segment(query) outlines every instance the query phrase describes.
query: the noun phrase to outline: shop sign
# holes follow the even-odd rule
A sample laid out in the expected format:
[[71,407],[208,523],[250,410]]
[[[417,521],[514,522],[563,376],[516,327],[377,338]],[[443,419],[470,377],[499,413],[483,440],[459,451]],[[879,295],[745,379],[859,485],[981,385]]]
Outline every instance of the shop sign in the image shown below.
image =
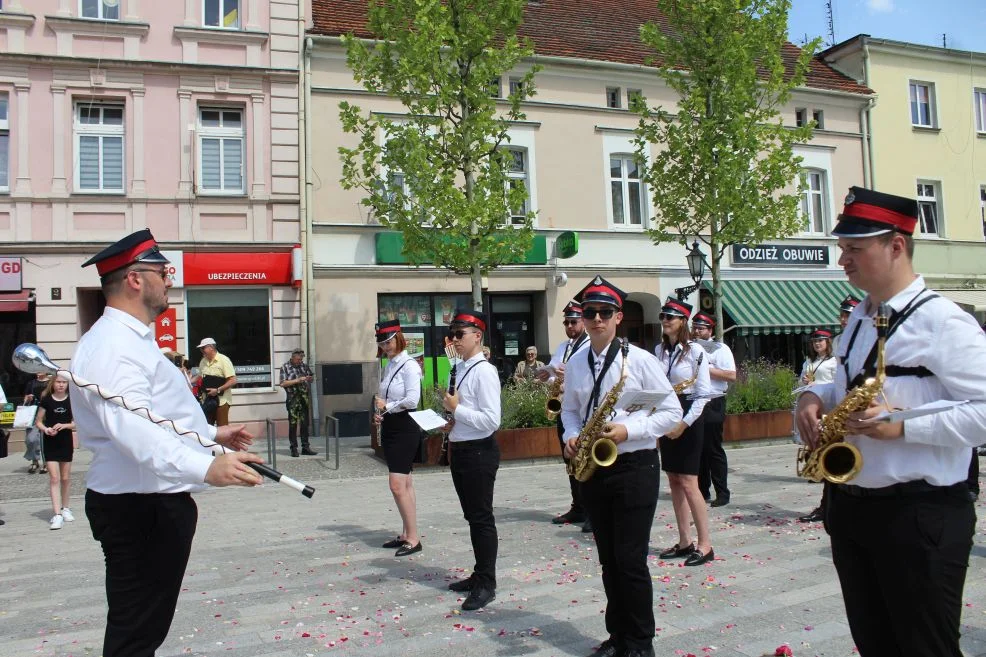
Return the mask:
[[0,292],[20,292],[22,289],[22,259],[19,257],[0,257]]
[[168,308],[157,317],[155,321],[155,338],[159,347],[168,349],[177,352],[177,314],[175,308]]
[[204,285],[234,286],[245,285],[291,285],[293,280],[292,271],[292,255],[290,251],[283,252],[243,253],[209,253],[197,252],[184,254],[184,286]]
[[825,246],[799,246],[768,244],[754,246],[738,244],[732,246],[732,265],[780,265],[789,266],[818,265],[826,265],[830,264],[829,247]]
[[556,238],[555,245],[557,258],[566,259],[573,257],[578,254],[579,246],[579,240],[578,233],[573,231],[567,231],[562,233]]
[[184,274],[183,251],[179,250],[162,250],[161,253],[170,261],[167,266],[169,278],[171,279],[173,288],[184,288]]

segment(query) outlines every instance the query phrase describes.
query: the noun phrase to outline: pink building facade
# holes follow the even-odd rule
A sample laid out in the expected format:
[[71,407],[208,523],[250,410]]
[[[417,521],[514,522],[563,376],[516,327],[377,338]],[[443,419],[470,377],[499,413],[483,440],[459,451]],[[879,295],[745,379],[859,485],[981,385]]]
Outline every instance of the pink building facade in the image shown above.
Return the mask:
[[172,315],[160,319],[156,328],[159,343],[185,354],[197,365],[199,339],[212,336],[238,369],[231,420],[248,421],[286,417],[277,372],[294,348],[305,345],[300,247],[305,238],[299,183],[299,58],[306,20],[303,0],[0,0],[0,354],[2,382],[8,397],[19,396],[22,378],[9,366],[11,349],[21,341],[37,341],[57,363],[67,363],[78,339],[101,314],[104,303],[95,271],[79,265],[103,246],[135,230],[148,227],[173,259]]

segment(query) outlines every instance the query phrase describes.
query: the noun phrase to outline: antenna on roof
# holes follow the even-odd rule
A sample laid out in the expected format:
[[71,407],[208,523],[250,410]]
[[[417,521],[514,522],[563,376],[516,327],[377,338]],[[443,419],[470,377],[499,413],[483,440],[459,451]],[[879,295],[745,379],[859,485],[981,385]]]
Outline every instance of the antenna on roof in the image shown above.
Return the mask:
[[829,46],[834,46],[836,42],[834,24],[833,0],[826,0],[825,4],[826,8],[826,15],[828,28]]
[[946,49],[947,49],[947,34],[943,32],[942,37],[942,47]]

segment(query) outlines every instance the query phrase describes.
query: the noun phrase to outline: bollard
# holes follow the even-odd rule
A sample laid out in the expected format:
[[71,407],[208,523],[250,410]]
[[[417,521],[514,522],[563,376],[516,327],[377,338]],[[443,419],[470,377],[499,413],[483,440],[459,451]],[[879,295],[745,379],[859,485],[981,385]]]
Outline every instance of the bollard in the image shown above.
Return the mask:
[[276,440],[276,431],[274,423],[272,419],[268,418],[266,420],[267,445],[268,449],[268,459],[271,466],[276,469],[277,465]]
[[325,439],[325,460],[328,461],[329,457],[329,432],[328,430],[330,421],[333,426],[332,436],[334,441],[335,463],[334,470],[339,470],[340,466],[339,430],[339,422],[337,418],[331,415],[327,415],[324,419],[323,431],[323,435]]

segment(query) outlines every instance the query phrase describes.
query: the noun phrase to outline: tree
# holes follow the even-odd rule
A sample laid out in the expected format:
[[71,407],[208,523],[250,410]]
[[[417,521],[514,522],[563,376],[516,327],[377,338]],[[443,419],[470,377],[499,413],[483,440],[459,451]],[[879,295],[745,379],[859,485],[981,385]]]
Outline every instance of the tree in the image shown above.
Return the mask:
[[534,94],[535,67],[512,84],[502,113],[496,99],[503,75],[534,53],[531,45],[517,36],[526,0],[369,0],[368,29],[378,40],[371,43],[351,35],[344,37],[348,63],[355,79],[368,91],[396,98],[403,104],[406,115],[399,118],[364,111],[346,101],[340,104],[343,129],[360,137],[356,148],[339,148],[343,163],[342,186],[362,189],[368,194],[364,201],[383,225],[403,232],[405,256],[415,266],[428,262],[471,277],[473,308],[482,309],[482,276],[495,267],[518,259],[532,244],[534,213],[529,210],[524,182],[509,176],[518,152],[507,149],[509,122],[525,119],[519,104]]
[[[635,138],[637,155],[646,165],[644,179],[651,189],[656,215],[649,233],[655,244],[672,241],[686,245],[693,234],[709,247],[717,337],[722,338],[720,261],[728,246],[740,243],[757,243],[789,236],[801,230],[804,222],[798,210],[801,185],[800,157],[793,156],[793,144],[810,140],[814,124],[793,128],[784,126],[779,111],[803,81],[820,40],[816,39],[799,51],[785,40],[790,0],[657,0],[658,9],[667,19],[666,29],[652,22],[641,26],[641,40],[658,54],[652,63],[666,84],[680,95],[676,114],[648,107],[643,99],[636,99],[632,107],[641,116]],[[665,146],[650,159],[651,143]],[[785,65],[784,52],[795,55],[793,65]]]

